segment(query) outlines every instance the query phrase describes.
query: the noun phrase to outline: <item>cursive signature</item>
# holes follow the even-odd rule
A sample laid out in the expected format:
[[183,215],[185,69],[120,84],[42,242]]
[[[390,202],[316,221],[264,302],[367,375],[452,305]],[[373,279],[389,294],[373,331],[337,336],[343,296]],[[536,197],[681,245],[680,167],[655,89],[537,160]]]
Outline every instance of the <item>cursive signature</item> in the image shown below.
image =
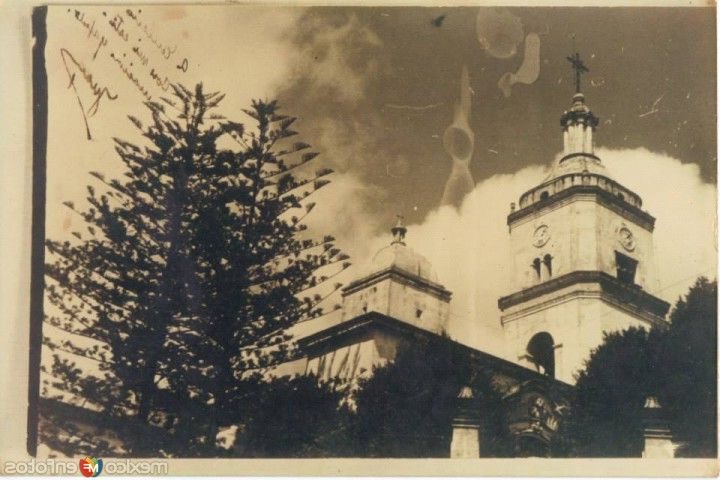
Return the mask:
[[[105,98],[111,101],[118,99],[118,95],[111,92],[108,87],[100,85],[93,75],[82,62],[78,61],[68,49],[61,48],[60,53],[68,78],[69,83],[67,88],[73,89],[81,109],[86,128],[88,141],[92,139],[87,118],[95,116],[99,109],[101,100]],[[94,100],[92,104],[86,110],[84,106],[75,82],[78,77],[78,73],[92,92]]]

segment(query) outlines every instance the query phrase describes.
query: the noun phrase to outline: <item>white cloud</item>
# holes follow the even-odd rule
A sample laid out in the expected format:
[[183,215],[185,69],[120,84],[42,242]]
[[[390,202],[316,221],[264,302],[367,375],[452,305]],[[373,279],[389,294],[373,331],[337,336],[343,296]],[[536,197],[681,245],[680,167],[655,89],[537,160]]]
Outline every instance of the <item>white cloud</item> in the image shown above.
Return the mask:
[[674,304],[679,296],[686,293],[689,287],[700,274],[714,279],[717,269],[716,231],[717,225],[716,205],[717,199],[716,185],[702,181],[699,168],[696,164],[688,164],[667,155],[640,148],[632,150],[618,150],[600,149],[598,153],[616,180],[640,195],[643,200],[643,208],[656,218],[656,225],[654,234],[655,262],[658,275],[658,296]]
[[506,220],[510,203],[517,200],[520,194],[542,179],[544,170],[539,167],[528,167],[514,174],[496,175],[478,183],[475,188],[466,198],[459,209],[445,206],[431,212],[422,224],[409,227],[408,244],[431,260],[441,282],[453,292],[452,315],[448,330],[450,336],[462,342],[491,353],[503,356],[504,352],[497,300],[500,296],[507,293],[510,261]]
[[349,254],[355,262],[370,257],[373,252],[372,243],[378,241],[374,234],[380,227],[378,218],[371,210],[371,204],[381,202],[387,194],[381,188],[369,185],[360,181],[355,175],[347,173],[337,173],[330,176],[331,183],[314,194],[309,199],[318,204],[308,217],[307,222],[309,235],[315,237],[331,232],[345,253]]
[[[506,220],[510,202],[516,202],[522,193],[542,181],[546,174],[545,168],[529,167],[512,174],[493,176],[479,183],[459,208],[443,207],[431,211],[421,224],[409,225],[407,240],[409,246],[425,256],[432,262],[441,282],[453,292],[453,313],[448,333],[457,340],[488,352],[500,355],[504,354],[497,299],[508,292],[510,262]],[[680,160],[644,149],[624,150],[599,149],[598,154],[603,160],[614,179],[636,192],[644,199],[644,208],[657,218],[654,238],[658,285],[655,294],[672,303],[683,294],[699,275],[715,276],[717,258],[715,233],[716,223],[716,190],[714,185],[704,182],[696,164],[683,164]],[[355,275],[364,270],[373,253],[390,241],[389,233],[371,235],[379,227],[357,198],[363,187],[356,185],[346,192],[339,183],[335,199],[337,205],[327,207],[333,216],[343,222],[340,245],[353,251],[356,266],[350,274]]]

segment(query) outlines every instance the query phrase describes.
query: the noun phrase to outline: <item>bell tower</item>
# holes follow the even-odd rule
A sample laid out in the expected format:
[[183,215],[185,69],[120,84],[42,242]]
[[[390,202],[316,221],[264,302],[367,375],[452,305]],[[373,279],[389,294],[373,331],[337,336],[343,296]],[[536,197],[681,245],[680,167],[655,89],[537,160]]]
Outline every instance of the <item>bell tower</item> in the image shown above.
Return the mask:
[[669,304],[650,293],[655,289],[652,240],[655,218],[643,210],[640,196],[614,181],[594,151],[593,137],[599,121],[588,107],[580,90],[581,75],[588,71],[577,53],[567,59],[574,69],[576,90],[569,110],[564,112],[560,119],[563,135],[563,155],[553,164],[550,174],[537,186],[524,193],[507,218],[513,262],[511,293],[498,300],[503,328],[513,361],[573,384],[575,373],[582,368],[592,349],[602,343],[603,332],[622,330],[631,326],[651,327],[664,324]]

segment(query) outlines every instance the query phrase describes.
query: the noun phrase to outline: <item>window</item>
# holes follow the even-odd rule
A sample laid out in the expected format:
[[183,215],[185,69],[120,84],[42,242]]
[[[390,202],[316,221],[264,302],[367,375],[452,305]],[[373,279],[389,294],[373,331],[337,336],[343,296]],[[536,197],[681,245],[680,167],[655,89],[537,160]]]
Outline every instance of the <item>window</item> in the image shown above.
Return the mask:
[[615,253],[616,258],[617,278],[624,283],[633,284],[635,283],[635,275],[637,268],[638,261],[621,253],[616,251]]
[[549,192],[547,191],[543,191],[540,196],[540,200],[542,201],[547,199],[549,196]]
[[552,257],[550,254],[546,254],[543,259],[543,263],[545,267],[547,275],[548,278],[552,277]]
[[422,317],[423,311],[420,309],[416,309],[416,318],[420,319]]
[[530,359],[535,365],[538,372],[553,377],[555,376],[555,347],[553,338],[548,332],[540,332],[532,337],[527,346],[527,352]]
[[541,277],[541,261],[539,258],[535,258],[533,261],[532,265],[531,265],[534,270],[536,274],[536,278],[538,281]]

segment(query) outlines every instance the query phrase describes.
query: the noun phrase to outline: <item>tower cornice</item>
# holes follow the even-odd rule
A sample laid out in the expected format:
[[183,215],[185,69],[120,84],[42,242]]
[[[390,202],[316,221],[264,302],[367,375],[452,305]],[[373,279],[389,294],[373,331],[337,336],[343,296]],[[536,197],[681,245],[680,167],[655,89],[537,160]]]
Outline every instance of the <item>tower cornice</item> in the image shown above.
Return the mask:
[[498,299],[498,307],[503,311],[515,306],[574,285],[594,283],[599,285],[603,294],[624,305],[630,306],[641,312],[648,312],[660,319],[664,318],[670,307],[669,303],[645,291],[638,285],[626,283],[604,272],[598,271],[575,271]]
[[371,286],[386,279],[392,279],[404,285],[410,286],[434,296],[446,302],[451,301],[452,293],[440,284],[431,281],[414,274],[393,266],[378,272],[376,272],[352,282],[342,289],[342,297],[346,296]]
[[[520,209],[510,213],[507,218],[507,225],[512,227],[522,220],[539,212],[552,209],[577,197],[590,196],[600,204],[624,217],[650,232],[654,231],[655,218],[637,206],[642,204],[639,197],[617,183],[604,176],[589,174],[567,174],[559,177],[543,184],[525,193],[521,198]],[[561,189],[554,188],[554,193],[550,193],[544,198],[543,193],[550,190],[550,186],[559,185]]]

